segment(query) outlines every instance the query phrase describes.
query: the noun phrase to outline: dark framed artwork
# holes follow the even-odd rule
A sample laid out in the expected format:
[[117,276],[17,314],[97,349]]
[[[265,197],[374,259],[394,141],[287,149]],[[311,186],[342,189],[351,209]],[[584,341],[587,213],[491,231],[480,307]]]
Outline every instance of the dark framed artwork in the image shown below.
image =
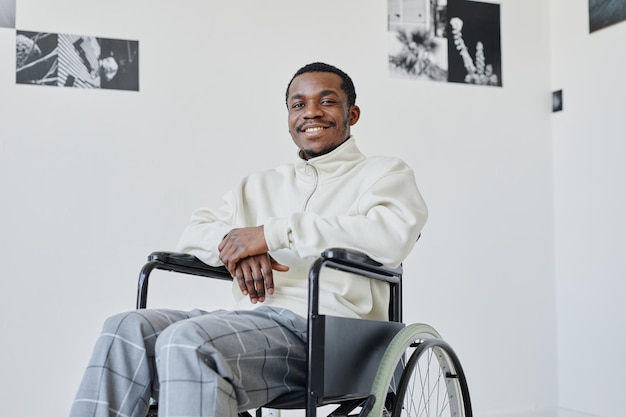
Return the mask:
[[30,84],[56,86],[58,82],[58,35],[54,33],[23,31],[18,30],[16,33],[16,82],[20,84]]
[[91,36],[24,31],[16,31],[16,83],[21,84],[45,85],[94,89],[139,90],[139,41],[103,38]]
[[500,5],[496,4],[465,0],[387,0],[388,8],[389,57],[389,72],[392,77],[493,86],[502,86],[501,40],[500,27]]
[[448,49],[449,71],[448,82],[498,86],[503,86],[501,56],[500,5],[495,4],[461,0],[448,0],[448,12],[450,31]]
[[387,0],[388,44],[389,73],[391,77],[443,82],[448,81],[448,68],[447,5],[446,0]]
[[626,0],[589,0],[589,31],[591,33],[606,27],[626,20]]

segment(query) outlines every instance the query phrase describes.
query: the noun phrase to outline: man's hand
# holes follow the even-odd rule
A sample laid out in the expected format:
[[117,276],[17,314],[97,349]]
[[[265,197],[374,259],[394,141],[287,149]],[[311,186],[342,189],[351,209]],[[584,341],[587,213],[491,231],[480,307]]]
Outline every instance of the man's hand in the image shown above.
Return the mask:
[[219,257],[229,271],[232,276],[236,277],[236,270],[238,262],[245,258],[253,256],[268,253],[268,248],[265,239],[263,226],[251,227],[237,228],[230,231],[223,239],[218,248],[220,253]]
[[265,297],[266,293],[272,295],[274,290],[273,270],[284,272],[288,271],[289,267],[279,263],[268,254],[263,254],[247,257],[239,261],[235,269],[235,273],[231,274],[237,281],[241,291],[245,295],[249,295],[250,301],[254,304],[265,301]]

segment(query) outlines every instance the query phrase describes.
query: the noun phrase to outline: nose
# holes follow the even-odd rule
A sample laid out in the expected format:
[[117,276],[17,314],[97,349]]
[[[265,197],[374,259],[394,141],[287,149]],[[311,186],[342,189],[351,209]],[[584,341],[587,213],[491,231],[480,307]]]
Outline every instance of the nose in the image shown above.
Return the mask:
[[309,102],[306,106],[303,115],[304,118],[307,119],[315,118],[323,116],[323,112],[321,107],[319,103],[315,102]]

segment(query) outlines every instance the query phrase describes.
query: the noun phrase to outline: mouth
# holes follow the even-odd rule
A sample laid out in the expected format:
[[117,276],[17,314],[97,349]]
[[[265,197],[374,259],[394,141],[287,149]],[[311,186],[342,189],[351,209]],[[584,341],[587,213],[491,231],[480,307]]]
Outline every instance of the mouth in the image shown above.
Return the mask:
[[327,128],[324,127],[309,127],[302,130],[302,131],[306,133],[315,133],[323,130]]
[[315,125],[310,124],[308,125],[303,125],[298,128],[298,131],[304,133],[312,134],[320,132],[331,127],[331,125],[326,126],[317,124]]

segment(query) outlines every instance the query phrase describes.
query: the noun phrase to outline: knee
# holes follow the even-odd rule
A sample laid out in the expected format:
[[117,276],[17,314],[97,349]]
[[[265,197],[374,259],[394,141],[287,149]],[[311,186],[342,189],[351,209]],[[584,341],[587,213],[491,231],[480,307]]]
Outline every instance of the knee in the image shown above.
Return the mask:
[[138,336],[136,335],[146,336],[154,332],[153,326],[151,326],[149,319],[139,310],[116,314],[106,319],[103,325],[102,334],[118,335],[121,337]]
[[157,339],[156,344],[156,350],[157,354],[163,350],[171,348],[172,346],[183,347],[187,350],[195,350],[203,344],[206,343],[207,338],[203,331],[194,323],[188,320],[184,320],[179,322],[174,323],[163,330]]
[[204,371],[218,373],[232,380],[232,372],[219,349],[211,342],[211,337],[203,328],[193,321],[185,320],[173,324],[163,331],[157,339],[155,349],[155,356],[158,372],[162,375],[165,369],[177,368],[179,372],[197,372],[198,364],[202,362]]

